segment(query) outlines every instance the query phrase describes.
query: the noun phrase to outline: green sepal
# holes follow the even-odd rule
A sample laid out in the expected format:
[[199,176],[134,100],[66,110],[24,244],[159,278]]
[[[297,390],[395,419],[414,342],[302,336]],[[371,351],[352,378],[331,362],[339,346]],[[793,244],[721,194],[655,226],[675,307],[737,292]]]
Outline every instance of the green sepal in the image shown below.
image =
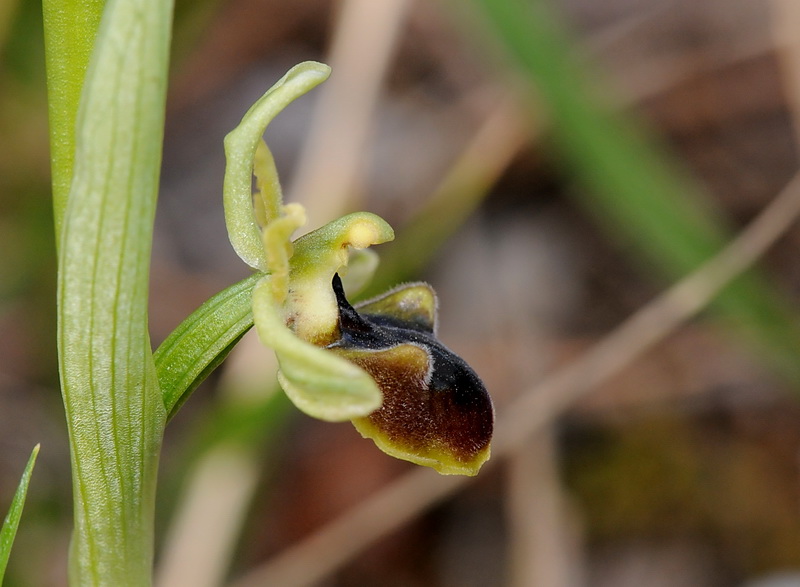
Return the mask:
[[374,275],[379,263],[379,257],[377,253],[370,249],[351,249],[346,270],[339,272],[345,288],[349,295],[356,295],[363,291],[369,284]]
[[[264,251],[257,213],[253,205],[252,182],[255,159],[264,131],[273,118],[295,99],[324,81],[331,74],[328,65],[308,61],[295,66],[260,98],[247,112],[239,125],[225,137],[226,168],[223,186],[223,198],[227,231],[233,248],[242,260],[252,267],[263,272],[267,271],[267,258]],[[267,153],[262,150],[265,164],[259,166],[258,180],[260,188],[268,187],[260,197],[273,200],[258,208],[268,213],[279,208],[279,189],[273,163]]]
[[364,416],[381,406],[382,396],[376,384],[370,376],[359,367],[329,352],[299,338],[286,326],[284,315],[272,296],[271,276],[264,276],[253,290],[252,302],[256,328],[261,341],[275,351],[280,367],[278,377],[279,383],[293,403],[302,411],[313,417],[329,421],[343,421]]

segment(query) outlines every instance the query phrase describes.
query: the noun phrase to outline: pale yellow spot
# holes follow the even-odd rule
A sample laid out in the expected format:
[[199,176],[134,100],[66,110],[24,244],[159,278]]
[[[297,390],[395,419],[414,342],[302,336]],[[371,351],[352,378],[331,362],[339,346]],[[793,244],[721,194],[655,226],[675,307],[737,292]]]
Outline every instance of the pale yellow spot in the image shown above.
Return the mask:
[[349,244],[356,248],[364,248],[377,243],[379,235],[377,228],[372,222],[358,222],[352,227],[348,233]]

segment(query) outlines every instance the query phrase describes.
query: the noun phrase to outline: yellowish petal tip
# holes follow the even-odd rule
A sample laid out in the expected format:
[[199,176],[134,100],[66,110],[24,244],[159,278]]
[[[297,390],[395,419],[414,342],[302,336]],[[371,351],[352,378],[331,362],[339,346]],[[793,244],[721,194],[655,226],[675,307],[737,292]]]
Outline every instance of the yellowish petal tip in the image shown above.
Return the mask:
[[380,244],[394,239],[394,233],[390,226],[384,220],[377,216],[370,214],[364,214],[363,216],[356,219],[347,232],[347,240],[349,245],[358,249],[362,249],[375,244]]
[[491,453],[490,445],[487,445],[468,459],[459,458],[445,446],[432,445],[424,449],[407,447],[403,445],[402,441],[394,440],[384,433],[367,418],[359,418],[352,421],[355,428],[363,437],[373,440],[376,446],[385,453],[393,457],[431,468],[443,475],[455,475],[476,476],[485,462],[489,460]]

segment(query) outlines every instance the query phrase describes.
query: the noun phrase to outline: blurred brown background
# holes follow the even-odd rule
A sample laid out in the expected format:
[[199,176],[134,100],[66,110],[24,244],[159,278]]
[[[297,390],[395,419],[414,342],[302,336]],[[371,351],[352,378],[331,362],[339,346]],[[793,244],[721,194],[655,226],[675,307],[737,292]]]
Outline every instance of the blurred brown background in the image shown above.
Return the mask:
[[[203,300],[248,272],[227,243],[221,205],[222,139],[250,105],[293,64],[311,58],[334,66],[332,80],[278,117],[267,133],[289,199],[306,203],[313,228],[344,212],[362,208],[383,215],[401,234],[448,179],[469,156],[486,167],[485,186],[450,204],[459,229],[410,277],[430,281],[440,295],[440,339],[474,365],[495,399],[499,421],[508,402],[592,346],[669,285],[568,197],[576,187],[552,151],[546,117],[522,106],[516,75],[499,67],[481,32],[458,2],[207,0],[178,2],[171,90],[153,264],[151,330],[155,345]],[[685,324],[538,432],[525,446],[376,541],[327,569],[330,552],[310,545],[293,581],[335,586],[657,586],[800,585],[800,412],[796,389],[705,315]],[[797,169],[798,103],[793,100],[800,17],[791,1],[713,0],[556,0],[577,40],[573,51],[613,88],[613,102],[642,116],[707,189],[735,227],[745,225],[781,190]],[[56,373],[53,248],[50,223],[46,113],[39,7],[27,2],[0,2],[0,504],[8,503],[32,444],[43,444],[9,572],[8,585],[63,585],[71,514],[69,456]],[[217,375],[202,387],[169,428],[162,465],[159,576],[162,585],[198,585],[233,580],[316,531],[415,468],[383,455],[346,424],[326,424],[289,411],[277,438],[264,439],[222,461],[245,463],[217,475],[231,482],[220,489],[197,474],[214,450],[230,446],[224,431],[205,443],[202,427],[228,399]],[[780,238],[761,262],[774,287],[798,305],[800,232],[796,227]],[[193,533],[210,543],[192,550],[176,519],[201,517]],[[206,532],[218,505],[233,534]],[[249,369],[270,362],[268,350],[235,359]],[[191,508],[192,487],[211,491]],[[187,559],[204,571],[193,580]],[[272,388],[267,375],[252,387]]]

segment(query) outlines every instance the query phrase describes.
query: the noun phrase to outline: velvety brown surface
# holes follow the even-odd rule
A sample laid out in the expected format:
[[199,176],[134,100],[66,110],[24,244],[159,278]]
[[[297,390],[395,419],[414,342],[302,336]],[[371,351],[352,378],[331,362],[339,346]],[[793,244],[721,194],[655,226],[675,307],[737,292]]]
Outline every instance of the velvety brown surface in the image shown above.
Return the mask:
[[[419,296],[420,284],[394,290],[368,304],[370,313],[361,314],[350,305],[345,296],[340,279],[336,274],[332,284],[339,307],[339,323],[340,339],[328,347],[364,369],[377,381],[384,397],[382,407],[367,418],[383,434],[388,442],[409,452],[436,458],[432,453],[442,453],[446,458],[465,463],[473,462],[489,445],[493,429],[494,412],[490,397],[481,380],[468,364],[441,344],[434,335],[436,297],[428,286],[424,289],[431,295]],[[415,318],[421,315],[430,316],[424,322]]]
[[475,382],[465,378],[451,378],[448,383],[440,382],[439,387],[433,390],[424,380],[429,360],[427,351],[414,345],[406,344],[382,351],[359,354],[354,351],[345,351],[345,355],[375,378],[384,395],[384,406],[366,418],[393,442],[413,452],[444,452],[459,462],[470,463],[487,447],[491,439],[493,428],[493,410],[490,399],[482,385],[476,387]]

